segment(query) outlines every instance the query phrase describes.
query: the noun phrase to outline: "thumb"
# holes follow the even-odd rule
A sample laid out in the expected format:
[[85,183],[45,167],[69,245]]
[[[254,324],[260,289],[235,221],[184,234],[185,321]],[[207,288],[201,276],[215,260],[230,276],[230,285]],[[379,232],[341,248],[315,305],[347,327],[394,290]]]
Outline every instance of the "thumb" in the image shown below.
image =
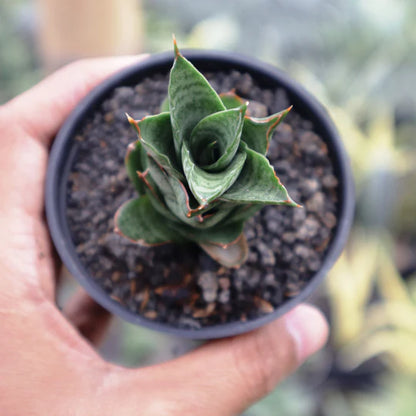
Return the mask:
[[30,89],[16,97],[7,103],[11,115],[19,115],[16,123],[24,128],[25,132],[42,143],[48,145],[59,128],[81,99],[85,97],[93,88],[117,71],[145,59],[147,54],[132,56],[124,56],[105,58],[95,58],[79,60],[65,66],[46,78]]
[[[129,379],[122,390],[129,395],[123,401],[132,410],[137,407],[135,395],[144,379],[148,379],[147,388],[154,386],[157,393],[150,404],[150,408],[165,409],[158,414],[181,415],[206,415],[227,416],[239,414],[255,402],[271,392],[277,384],[302,364],[305,359],[322,347],[327,340],[328,326],[322,314],[312,306],[300,305],[278,320],[262,328],[247,334],[227,339],[211,342],[185,356],[165,364],[145,369],[131,371],[127,376]],[[130,414],[126,407],[126,414]]]

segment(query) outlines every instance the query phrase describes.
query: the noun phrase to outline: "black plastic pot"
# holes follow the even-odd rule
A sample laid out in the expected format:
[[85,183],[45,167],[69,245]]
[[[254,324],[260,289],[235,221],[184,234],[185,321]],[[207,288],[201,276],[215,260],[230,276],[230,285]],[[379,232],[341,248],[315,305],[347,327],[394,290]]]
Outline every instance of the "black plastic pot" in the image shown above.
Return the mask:
[[115,87],[135,85],[145,78],[158,73],[168,73],[173,61],[173,55],[169,53],[158,54],[116,74],[93,90],[85,99],[81,101],[60,130],[54,142],[50,155],[46,186],[46,210],[50,232],[56,248],[64,264],[91,296],[100,304],[113,313],[130,322],[163,332],[196,339],[219,338],[238,334],[255,329],[279,317],[304,300],[317,288],[340,254],[346,242],[353,218],[354,204],[354,190],[349,161],[337,131],[329,116],[320,103],[284,73],[271,66],[247,57],[215,51],[188,51],[183,54],[201,71],[225,71],[235,69],[241,72],[249,72],[259,85],[269,89],[284,88],[290,101],[300,115],[313,122],[316,131],[326,143],[335,168],[335,173],[339,181],[339,196],[338,223],[320,269],[297,296],[287,301],[272,313],[246,322],[236,322],[199,329],[186,329],[176,328],[166,324],[152,321],[133,313],[119,303],[111,299],[99,285],[95,283],[78,257],[70,233],[66,216],[66,184],[76,151],[77,144],[74,137],[84,120],[93,114],[102,102],[110,96]]

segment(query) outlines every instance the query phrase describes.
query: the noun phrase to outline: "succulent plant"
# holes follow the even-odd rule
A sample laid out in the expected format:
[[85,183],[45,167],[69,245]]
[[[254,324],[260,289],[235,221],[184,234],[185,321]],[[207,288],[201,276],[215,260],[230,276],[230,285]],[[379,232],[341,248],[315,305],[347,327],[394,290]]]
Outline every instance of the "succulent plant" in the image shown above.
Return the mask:
[[269,141],[275,128],[289,112],[290,108],[265,118],[248,117],[248,104],[233,92],[218,95],[205,78],[188,60],[183,57],[174,41],[175,60],[170,75],[167,100],[162,104],[160,114],[145,117],[139,121],[127,116],[130,123],[138,134],[138,140],[128,146],[125,160],[127,171],[139,194],[138,198],[127,201],[118,210],[115,217],[116,231],[136,243],[144,245],[156,245],[172,242],[178,243],[195,242],[220,264],[229,267],[238,267],[246,260],[248,248],[243,232],[244,222],[266,204],[298,206],[289,196],[266,157]]

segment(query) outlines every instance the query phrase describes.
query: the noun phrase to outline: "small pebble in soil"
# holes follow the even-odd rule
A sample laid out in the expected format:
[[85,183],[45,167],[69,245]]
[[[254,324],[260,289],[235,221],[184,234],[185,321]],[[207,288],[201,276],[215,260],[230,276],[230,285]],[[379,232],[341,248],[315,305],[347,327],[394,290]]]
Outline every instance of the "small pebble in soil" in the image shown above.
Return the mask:
[[212,272],[202,272],[198,278],[198,284],[202,290],[202,294],[203,298],[207,303],[215,301],[217,296],[218,284],[218,280],[216,273]]

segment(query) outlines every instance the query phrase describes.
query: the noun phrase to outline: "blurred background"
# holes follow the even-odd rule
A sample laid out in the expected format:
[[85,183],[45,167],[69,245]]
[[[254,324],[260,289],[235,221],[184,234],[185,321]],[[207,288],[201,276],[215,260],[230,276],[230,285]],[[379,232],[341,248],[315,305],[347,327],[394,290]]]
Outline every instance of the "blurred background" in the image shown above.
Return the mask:
[[[78,57],[171,50],[171,33],[176,34],[181,46],[235,51],[267,61],[288,72],[326,105],[339,129],[351,158],[355,176],[357,197],[356,219],[348,247],[313,301],[323,309],[331,322],[332,334],[326,349],[311,359],[294,375],[247,413],[252,416],[334,416],[415,416],[416,410],[416,248],[416,2],[412,0],[257,0],[195,2],[191,0],[127,0],[120,2],[113,0],[0,0],[0,105],[34,84],[49,72]],[[194,347],[194,343],[156,333],[115,320],[101,351],[107,359],[128,366],[142,366],[162,361],[181,354]],[[68,279],[62,298],[71,294],[74,284]]]

